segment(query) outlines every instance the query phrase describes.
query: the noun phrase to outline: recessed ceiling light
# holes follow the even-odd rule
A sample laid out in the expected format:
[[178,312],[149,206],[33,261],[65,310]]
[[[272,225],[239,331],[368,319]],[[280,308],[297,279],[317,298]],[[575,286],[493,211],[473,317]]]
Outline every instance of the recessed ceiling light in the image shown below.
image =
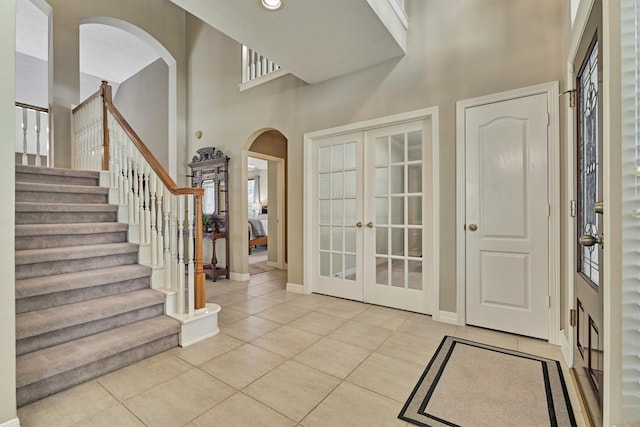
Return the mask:
[[261,3],[263,7],[267,9],[272,11],[280,9],[282,6],[282,0],[261,0]]

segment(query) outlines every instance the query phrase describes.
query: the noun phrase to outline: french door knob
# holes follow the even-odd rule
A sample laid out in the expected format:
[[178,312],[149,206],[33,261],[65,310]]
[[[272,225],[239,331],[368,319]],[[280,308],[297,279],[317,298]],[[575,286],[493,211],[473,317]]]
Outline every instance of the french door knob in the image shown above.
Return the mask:
[[366,226],[369,228],[373,228],[374,226],[375,225],[371,222],[368,222]]
[[469,226],[469,230],[473,232],[477,231],[478,228],[476,224],[470,224]]
[[361,222],[357,222],[356,225],[356,227],[361,228],[363,227],[363,223]]

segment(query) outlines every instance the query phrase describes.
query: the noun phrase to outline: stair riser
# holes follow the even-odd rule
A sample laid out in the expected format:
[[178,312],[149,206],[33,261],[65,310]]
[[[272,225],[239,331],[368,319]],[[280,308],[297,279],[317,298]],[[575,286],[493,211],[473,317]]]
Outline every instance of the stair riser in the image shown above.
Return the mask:
[[108,196],[105,194],[69,193],[60,192],[32,191],[16,191],[15,196],[16,198],[16,202],[29,202],[52,203],[78,203],[101,204],[106,204],[108,201]]
[[123,313],[115,316],[81,324],[32,337],[21,339],[16,341],[16,355],[19,356],[26,353],[53,346],[67,342],[135,322],[164,314],[164,304],[159,304]]
[[43,398],[54,393],[64,390],[92,379],[121,368],[175,347],[178,345],[178,334],[174,334],[104,359],[94,361],[46,379],[16,389],[17,403],[19,407]]
[[99,186],[99,178],[94,178],[82,177],[39,174],[16,172],[15,177],[16,182],[46,183],[47,184],[76,185],[95,186]]
[[117,212],[112,212],[16,212],[15,224],[61,224],[80,223],[103,222],[117,222]]
[[125,253],[120,254],[78,259],[57,261],[46,262],[30,264],[16,265],[15,274],[15,279],[22,279],[47,276],[102,268],[133,264],[137,263],[138,253]]
[[149,288],[150,286],[150,277],[143,277],[134,279],[92,287],[75,289],[67,291],[16,299],[16,314],[59,306],[74,303],[86,301],[97,298]]
[[16,250],[42,249],[60,247],[90,245],[110,243],[122,243],[127,241],[127,231],[121,232],[98,233],[88,234],[51,235],[15,237]]

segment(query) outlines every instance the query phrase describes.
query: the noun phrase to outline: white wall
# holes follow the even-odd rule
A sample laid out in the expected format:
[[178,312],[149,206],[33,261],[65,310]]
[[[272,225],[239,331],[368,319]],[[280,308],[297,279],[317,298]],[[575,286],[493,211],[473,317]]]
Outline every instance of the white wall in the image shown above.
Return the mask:
[[[460,0],[452,1],[430,0],[410,0],[405,3],[410,21],[407,37],[408,54],[402,58],[315,85],[306,85],[291,75],[241,93],[236,86],[240,83],[240,45],[192,16],[187,19],[189,61],[189,141],[193,149],[212,144],[221,149],[231,158],[231,201],[240,196],[240,150],[248,148],[249,139],[261,129],[278,129],[288,140],[289,195],[288,212],[288,282],[301,284],[303,280],[302,216],[303,134],[308,132],[432,106],[440,106],[440,216],[441,220],[440,235],[440,309],[455,312],[455,101],[550,81],[562,80],[562,3],[555,0]],[[242,246],[233,243],[245,240],[232,229],[232,267],[235,259],[240,259]],[[208,141],[191,139],[195,130],[202,130]],[[240,214],[232,204],[231,217]]]
[[0,198],[3,202],[0,207],[0,267],[2,274],[0,281],[0,336],[2,340],[0,347],[0,424],[14,420],[18,417],[16,412],[15,341],[15,264],[14,260],[15,186],[15,173],[13,144],[7,144],[14,136],[15,80],[15,0],[2,0],[0,4],[0,55],[3,59],[0,63],[0,120],[0,140],[4,141],[0,156],[0,180],[3,184],[0,188]]
[[167,65],[162,59],[158,59],[119,85],[119,89],[114,98],[114,104],[164,168],[169,172],[168,135],[168,83],[169,75]]

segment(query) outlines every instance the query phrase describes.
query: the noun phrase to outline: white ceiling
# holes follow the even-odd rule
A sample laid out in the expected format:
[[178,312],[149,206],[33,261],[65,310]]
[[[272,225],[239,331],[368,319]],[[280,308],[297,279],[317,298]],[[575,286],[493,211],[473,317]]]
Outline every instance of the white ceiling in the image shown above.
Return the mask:
[[[399,0],[284,0],[284,8],[274,12],[263,9],[258,0],[170,0],[239,42],[257,51],[279,64],[282,68],[309,83],[316,83],[403,55],[405,51],[403,33],[406,29],[406,16],[401,8],[390,7]],[[125,31],[112,26],[97,24],[80,25],[80,72],[119,84],[159,58],[159,54],[138,38]],[[18,0],[16,18],[16,51],[47,61],[48,17],[29,0]]]
[[377,64],[390,59],[404,55],[407,18],[397,0],[283,0],[284,5],[279,11],[269,11],[260,6],[260,0],[170,0],[233,39],[260,53],[307,83],[315,83]]
[[266,170],[267,168],[267,161],[265,160],[253,157],[248,157],[248,170],[251,171],[262,170]]
[[[119,84],[123,82],[159,58],[159,54],[138,38],[125,31],[115,27],[101,24],[82,24],[80,28],[80,72]],[[48,60],[48,17],[29,0],[18,0],[16,6],[16,51],[43,60]]]

